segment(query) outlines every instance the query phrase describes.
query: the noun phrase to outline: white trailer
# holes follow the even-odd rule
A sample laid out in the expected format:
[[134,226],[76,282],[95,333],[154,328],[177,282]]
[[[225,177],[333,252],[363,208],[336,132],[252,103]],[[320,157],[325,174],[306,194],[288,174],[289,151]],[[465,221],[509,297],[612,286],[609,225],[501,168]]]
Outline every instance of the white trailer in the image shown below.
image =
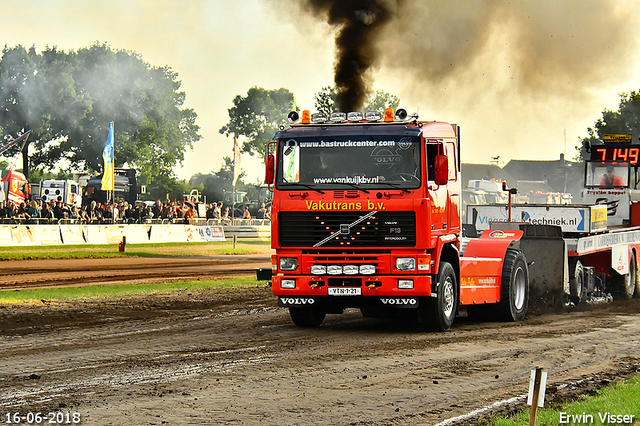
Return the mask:
[[82,191],[80,185],[76,182],[72,180],[43,180],[40,184],[40,196],[44,202],[55,201],[61,201],[66,205],[73,205],[79,208],[82,206]]

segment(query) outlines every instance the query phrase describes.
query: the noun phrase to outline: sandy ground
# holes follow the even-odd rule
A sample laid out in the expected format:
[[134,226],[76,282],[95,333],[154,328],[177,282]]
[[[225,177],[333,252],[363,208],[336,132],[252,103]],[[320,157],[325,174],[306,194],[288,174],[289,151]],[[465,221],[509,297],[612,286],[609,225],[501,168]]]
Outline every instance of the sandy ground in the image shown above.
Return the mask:
[[[224,290],[57,304],[45,301],[31,306],[0,305],[0,416],[17,413],[76,413],[85,425],[259,425],[396,425],[475,424],[497,412],[509,412],[523,406],[531,369],[541,365],[549,373],[548,401],[552,403],[583,394],[640,370],[640,300],[589,307],[568,312],[531,316],[521,323],[479,323],[460,316],[448,333],[425,333],[408,323],[363,318],[356,309],[341,315],[330,315],[318,329],[299,329],[292,324],[286,310],[278,308],[269,287],[259,282],[253,288]],[[120,262],[90,260],[69,262],[31,261],[12,272],[5,264],[0,285],[57,280],[67,282],[71,273],[77,283],[137,280],[150,280],[162,270],[172,270],[174,276],[197,274],[197,268],[206,269],[205,277],[224,273],[248,275],[255,265],[269,267],[268,257],[261,254],[232,259],[142,259]],[[450,422],[446,420],[513,397],[512,402],[467,419]],[[640,417],[640,407],[631,401],[627,413]]]

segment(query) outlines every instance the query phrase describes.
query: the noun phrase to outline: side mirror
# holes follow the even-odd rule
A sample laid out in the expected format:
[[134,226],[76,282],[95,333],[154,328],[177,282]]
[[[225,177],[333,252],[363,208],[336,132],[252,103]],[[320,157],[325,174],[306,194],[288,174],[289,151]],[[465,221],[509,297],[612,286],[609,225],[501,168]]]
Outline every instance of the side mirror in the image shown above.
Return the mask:
[[448,161],[446,155],[437,155],[435,158],[435,183],[438,185],[446,185],[448,181]]
[[274,155],[270,154],[266,157],[265,181],[268,185],[272,185],[274,181],[275,163]]

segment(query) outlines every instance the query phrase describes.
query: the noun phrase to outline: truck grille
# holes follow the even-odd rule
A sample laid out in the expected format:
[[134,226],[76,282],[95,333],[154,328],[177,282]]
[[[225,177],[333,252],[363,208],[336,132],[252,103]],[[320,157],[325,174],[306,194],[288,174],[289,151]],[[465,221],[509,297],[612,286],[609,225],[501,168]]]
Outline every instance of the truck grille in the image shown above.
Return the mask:
[[320,248],[337,247],[345,248],[364,247],[414,247],[416,243],[416,227],[415,212],[409,211],[386,211],[376,213],[360,222],[361,217],[367,216],[370,212],[279,212],[279,234],[281,247],[316,247]]

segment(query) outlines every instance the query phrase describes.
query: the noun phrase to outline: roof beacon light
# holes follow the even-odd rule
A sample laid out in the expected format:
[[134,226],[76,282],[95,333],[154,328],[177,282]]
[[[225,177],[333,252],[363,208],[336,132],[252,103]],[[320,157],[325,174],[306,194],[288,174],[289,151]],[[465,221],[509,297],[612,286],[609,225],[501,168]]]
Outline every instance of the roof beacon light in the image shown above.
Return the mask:
[[314,123],[323,123],[327,122],[327,118],[326,114],[322,112],[318,112],[311,115],[311,121]]
[[364,115],[362,112],[358,111],[352,111],[347,114],[347,121],[354,122],[358,122],[363,120],[364,119]]
[[330,115],[330,121],[333,122],[340,122],[345,121],[347,117],[345,112],[332,112]]
[[408,115],[406,110],[402,108],[398,108],[400,109],[396,110],[396,116],[398,120],[402,121],[406,120]]
[[290,124],[295,124],[299,119],[300,118],[298,112],[296,111],[291,111],[288,115],[288,117],[287,117]]
[[302,118],[301,123],[304,124],[309,124],[311,123],[310,112],[309,110],[303,110],[302,113]]
[[382,114],[378,111],[368,111],[366,112],[365,113],[365,120],[372,122],[374,122],[378,121],[382,119]]
[[385,122],[389,122],[394,121],[394,113],[392,108],[386,108],[384,114],[384,120]]

